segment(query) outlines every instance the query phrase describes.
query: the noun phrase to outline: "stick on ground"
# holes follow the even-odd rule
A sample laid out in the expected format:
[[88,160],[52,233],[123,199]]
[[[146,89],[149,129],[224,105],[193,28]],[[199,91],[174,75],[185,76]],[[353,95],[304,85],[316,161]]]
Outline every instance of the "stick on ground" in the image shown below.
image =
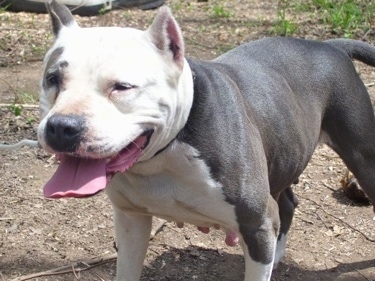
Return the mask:
[[79,272],[85,271],[101,265],[110,262],[117,259],[117,253],[113,254],[101,257],[97,257],[86,261],[79,261],[72,264],[60,267],[45,271],[31,274],[29,275],[21,276],[11,280],[12,281],[23,281],[28,280],[39,277],[55,275],[66,274],[74,272],[75,274]]
[[[85,271],[104,264],[113,261],[117,259],[117,252],[109,255],[100,257],[96,257],[85,261],[79,261],[72,264],[60,267],[45,271],[22,276],[16,278],[9,281],[22,281],[29,280],[35,278],[54,275],[68,274],[73,273],[78,280],[78,273]],[[162,229],[166,222],[166,220],[160,220],[160,221],[151,232],[150,240],[154,238]]]

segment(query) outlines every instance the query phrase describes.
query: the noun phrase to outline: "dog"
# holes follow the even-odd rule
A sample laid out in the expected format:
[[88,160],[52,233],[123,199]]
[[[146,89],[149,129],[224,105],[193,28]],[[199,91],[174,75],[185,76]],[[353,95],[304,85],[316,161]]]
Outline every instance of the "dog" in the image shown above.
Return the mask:
[[371,201],[375,203],[375,122],[373,109],[366,88],[356,72],[351,59],[356,59],[375,67],[375,48],[364,42],[346,39],[339,39],[320,42],[289,38],[267,38],[241,45],[211,61],[203,61],[185,58],[183,37],[180,28],[167,7],[162,7],[147,30],[111,27],[80,28],[67,8],[53,0],[47,4],[55,37],[54,46],[46,53],[40,103],[41,119],[38,129],[38,142],[46,151],[56,154],[60,160],[59,167],[44,188],[44,195],[50,198],[91,196],[105,189],[113,205],[116,237],[118,247],[117,280],[139,281],[148,244],[153,216],[180,223],[185,222],[196,225],[204,232],[210,227],[220,227],[226,234],[226,241],[228,245],[242,244],[245,262],[244,280],[270,280],[273,269],[283,256],[288,232],[297,202],[291,188],[305,168],[318,144],[325,143],[335,150],[356,177]]

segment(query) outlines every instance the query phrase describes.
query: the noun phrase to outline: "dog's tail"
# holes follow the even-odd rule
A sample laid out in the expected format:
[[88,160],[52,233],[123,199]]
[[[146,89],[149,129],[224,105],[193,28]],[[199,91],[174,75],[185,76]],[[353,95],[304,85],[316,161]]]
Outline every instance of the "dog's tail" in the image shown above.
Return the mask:
[[324,41],[325,42],[339,49],[340,49],[348,54],[350,58],[358,60],[364,63],[375,67],[375,47],[370,44],[361,41],[350,39],[331,39]]

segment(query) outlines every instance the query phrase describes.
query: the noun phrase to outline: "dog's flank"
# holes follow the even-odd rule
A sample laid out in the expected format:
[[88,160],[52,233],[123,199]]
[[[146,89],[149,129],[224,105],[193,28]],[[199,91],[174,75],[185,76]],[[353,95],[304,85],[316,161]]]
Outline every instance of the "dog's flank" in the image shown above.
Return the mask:
[[226,234],[226,242],[231,245],[241,243],[245,258],[245,281],[270,280],[272,271],[284,254],[287,236],[297,202],[291,188],[305,168],[318,144],[325,143],[335,150],[356,177],[371,201],[375,203],[375,123],[374,114],[366,88],[356,72],[351,57],[374,66],[375,48],[368,44],[352,40],[332,40],[320,42],[288,38],[268,38],[244,44],[209,62],[184,58],[184,44],[180,28],[167,7],[161,8],[154,21],[146,31],[124,28],[80,28],[68,10],[54,1],[49,1],[49,9],[56,41],[46,56],[40,103],[42,119],[38,129],[38,139],[43,148],[60,156],[61,163],[57,171],[45,188],[45,195],[51,197],[81,197],[93,195],[105,188],[114,208],[115,229],[118,248],[117,280],[139,280],[151,230],[151,217],[156,216],[169,220],[194,224],[205,233],[212,227],[221,228]]

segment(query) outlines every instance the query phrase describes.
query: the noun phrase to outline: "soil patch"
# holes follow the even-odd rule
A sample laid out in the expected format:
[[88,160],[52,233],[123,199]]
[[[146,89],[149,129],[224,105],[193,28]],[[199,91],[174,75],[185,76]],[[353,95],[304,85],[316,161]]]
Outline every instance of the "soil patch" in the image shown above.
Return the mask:
[[[22,148],[15,151],[0,151],[0,280],[12,280],[21,276],[115,253],[112,211],[109,202],[104,193],[88,199],[74,199],[46,200],[42,194],[42,187],[56,168],[55,158],[39,149]],[[275,281],[303,281],[332,280],[349,281],[375,280],[375,218],[371,207],[358,205],[347,199],[340,190],[340,182],[346,168],[336,154],[326,146],[319,147],[299,182],[294,188],[300,202],[290,234],[285,258],[271,279]],[[239,44],[269,35],[277,16],[277,1],[183,1],[171,0],[166,2],[172,9],[183,30],[187,47],[187,55],[203,59],[210,59]],[[179,230],[172,222],[166,224],[150,242],[142,280],[242,280],[244,265],[240,247],[227,247],[224,242],[224,234],[213,229],[210,234],[204,235],[191,225]],[[42,58],[52,39],[47,15],[1,12],[0,20],[0,104],[24,103],[36,105],[42,70]],[[35,139],[39,116],[38,109],[24,105],[19,116],[15,115],[14,107],[0,106],[0,142],[12,143],[24,138]],[[156,12],[132,9],[111,12],[95,17],[76,17],[82,26],[128,26],[146,29]],[[114,280],[115,262],[110,262],[81,273],[34,278],[30,280]],[[321,23],[313,22],[308,15],[301,14],[297,17],[300,29],[294,36],[323,39],[335,36],[327,31]],[[374,69],[357,63],[357,69],[369,89],[371,97],[375,97]],[[225,11],[232,13],[228,17],[215,15],[214,5],[222,5]],[[367,34],[365,40],[375,43],[373,34]],[[363,38],[364,34],[358,34],[358,39]],[[158,224],[159,220],[155,218],[154,225]]]

